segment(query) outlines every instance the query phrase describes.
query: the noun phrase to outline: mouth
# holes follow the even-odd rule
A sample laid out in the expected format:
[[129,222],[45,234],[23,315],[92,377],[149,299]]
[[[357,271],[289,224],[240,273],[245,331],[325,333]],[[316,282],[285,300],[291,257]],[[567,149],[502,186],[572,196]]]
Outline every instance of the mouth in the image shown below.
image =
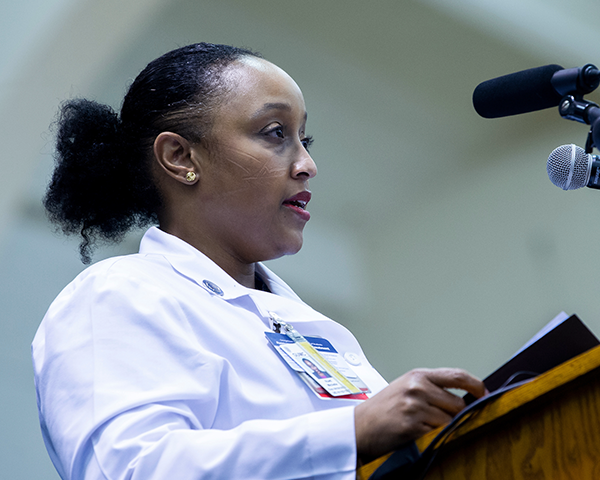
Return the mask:
[[283,205],[290,208],[300,215],[304,220],[308,220],[310,218],[310,214],[306,209],[306,207],[311,198],[311,191],[303,191],[283,201]]
[[312,196],[311,191],[305,190],[283,201],[283,205],[291,205],[303,209],[305,209]]
[[289,205],[294,206],[300,208],[304,210],[306,209],[307,202],[298,200],[294,200],[290,201],[287,200],[283,202],[285,206],[286,205]]

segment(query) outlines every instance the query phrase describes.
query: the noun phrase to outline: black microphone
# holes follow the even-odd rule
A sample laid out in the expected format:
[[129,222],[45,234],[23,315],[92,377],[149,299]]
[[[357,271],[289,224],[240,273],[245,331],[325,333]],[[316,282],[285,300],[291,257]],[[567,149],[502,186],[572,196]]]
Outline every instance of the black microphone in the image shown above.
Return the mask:
[[600,189],[600,157],[585,153],[584,149],[572,144],[558,147],[552,152],[548,158],[547,165],[547,172],[549,177],[553,184],[565,190],[572,190],[581,188],[585,186],[596,189]]
[[503,76],[483,82],[476,87],[473,94],[473,104],[478,114],[485,118],[495,118],[520,114],[558,106],[562,98],[568,94],[582,95],[595,90],[600,82],[600,72],[592,63],[580,68],[565,69],[558,65],[553,64],[522,71]]

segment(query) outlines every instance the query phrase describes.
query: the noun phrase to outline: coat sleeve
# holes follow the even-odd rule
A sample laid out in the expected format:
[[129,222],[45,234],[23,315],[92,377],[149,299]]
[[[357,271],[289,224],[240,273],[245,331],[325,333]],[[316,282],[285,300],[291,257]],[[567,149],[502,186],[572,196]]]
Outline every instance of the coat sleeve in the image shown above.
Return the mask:
[[66,480],[92,480],[226,479],[355,479],[356,455],[353,406],[314,412],[283,419],[250,419],[232,427],[214,428],[213,421],[222,406],[223,396],[227,395],[228,367],[226,360],[195,343],[178,302],[147,282],[112,276],[109,280],[86,277],[67,289],[53,304],[34,339],[33,353],[40,417],[46,445],[61,476]]
[[134,480],[191,479],[351,479],[355,479],[355,463],[354,448],[344,438],[354,439],[353,422],[353,407],[348,407],[311,413],[286,420],[249,420],[230,430],[203,429],[196,426],[184,402],[145,405],[117,416],[93,435],[91,440],[85,447],[93,457],[87,467],[86,479],[130,479]]

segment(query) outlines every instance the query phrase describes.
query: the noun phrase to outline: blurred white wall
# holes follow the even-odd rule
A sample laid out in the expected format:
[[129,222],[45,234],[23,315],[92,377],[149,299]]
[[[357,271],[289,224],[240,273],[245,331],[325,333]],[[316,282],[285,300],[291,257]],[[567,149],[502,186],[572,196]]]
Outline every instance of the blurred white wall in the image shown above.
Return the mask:
[[[550,63],[571,67],[600,62],[592,39],[600,3],[584,0],[566,2],[533,0],[392,1],[323,0],[129,0],[0,0],[0,166],[0,283],[0,472],[13,480],[58,478],[45,454],[36,415],[29,346],[41,317],[56,294],[80,271],[76,240],[63,240],[46,221],[40,203],[52,166],[52,139],[49,128],[61,100],[83,95],[118,107],[126,87],[149,60],[180,45],[201,41],[249,46],[289,72],[304,90],[309,114],[308,130],[317,140],[312,151],[319,167],[304,248],[298,255],[269,263],[313,306],[348,326],[358,337],[371,360],[388,380],[416,366],[461,366],[482,377],[491,372],[559,311],[576,312],[594,330],[600,333],[600,317],[595,301],[600,276],[595,251],[600,232],[594,209],[600,198],[594,190],[564,192],[550,184],[545,171],[546,156],[559,144],[585,142],[588,127],[563,120],[552,110],[497,120],[485,120],[475,115],[470,98],[477,83],[503,74]],[[136,250],[139,232],[118,247],[101,249],[95,258]]]

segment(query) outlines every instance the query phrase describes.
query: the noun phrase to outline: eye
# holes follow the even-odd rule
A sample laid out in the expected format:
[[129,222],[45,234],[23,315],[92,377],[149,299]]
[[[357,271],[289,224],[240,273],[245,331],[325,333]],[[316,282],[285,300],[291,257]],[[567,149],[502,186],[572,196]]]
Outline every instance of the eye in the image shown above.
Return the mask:
[[312,145],[314,141],[314,140],[312,136],[305,136],[301,141],[302,144],[304,148],[308,151]]
[[262,132],[264,136],[275,138],[283,139],[285,138],[283,126],[279,125],[274,126],[265,128]]
[[[271,125],[265,128],[261,131],[261,135],[262,135],[272,140],[279,141],[285,140],[286,136],[285,131],[285,126],[277,124],[275,125]],[[303,147],[308,151],[313,143],[313,136],[303,136],[300,140]]]

